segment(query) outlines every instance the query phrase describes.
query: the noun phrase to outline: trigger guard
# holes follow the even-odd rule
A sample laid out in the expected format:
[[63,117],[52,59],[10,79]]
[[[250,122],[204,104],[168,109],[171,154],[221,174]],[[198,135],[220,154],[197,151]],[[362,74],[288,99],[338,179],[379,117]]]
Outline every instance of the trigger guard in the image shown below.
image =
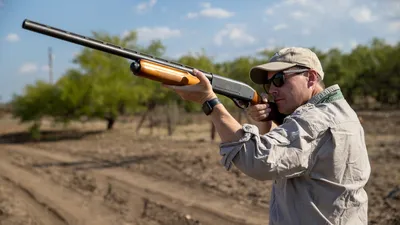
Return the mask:
[[241,109],[245,109],[249,107],[250,105],[250,101],[249,103],[248,101],[246,106],[242,106],[240,103],[240,100],[239,100],[232,98],[233,101],[237,107]]

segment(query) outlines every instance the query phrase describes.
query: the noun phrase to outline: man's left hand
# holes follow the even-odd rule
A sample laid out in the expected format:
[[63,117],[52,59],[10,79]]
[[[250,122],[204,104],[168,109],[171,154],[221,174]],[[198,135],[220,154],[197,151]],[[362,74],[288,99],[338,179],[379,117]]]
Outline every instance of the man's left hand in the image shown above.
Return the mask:
[[195,69],[194,68],[193,73],[200,81],[200,82],[194,85],[176,86],[163,84],[163,86],[173,90],[179,95],[180,95],[182,99],[202,104],[206,101],[216,98],[216,94],[213,92],[211,84],[207,77],[201,72],[199,70]]

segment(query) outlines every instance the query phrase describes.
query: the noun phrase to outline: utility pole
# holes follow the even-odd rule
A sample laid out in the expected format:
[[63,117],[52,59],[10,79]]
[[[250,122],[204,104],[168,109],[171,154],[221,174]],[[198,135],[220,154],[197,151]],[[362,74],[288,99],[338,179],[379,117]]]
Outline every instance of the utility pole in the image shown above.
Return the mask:
[[48,49],[48,54],[49,66],[48,64],[49,70],[49,83],[52,84],[53,82],[53,64],[52,60],[53,60],[52,52],[52,48],[50,46]]

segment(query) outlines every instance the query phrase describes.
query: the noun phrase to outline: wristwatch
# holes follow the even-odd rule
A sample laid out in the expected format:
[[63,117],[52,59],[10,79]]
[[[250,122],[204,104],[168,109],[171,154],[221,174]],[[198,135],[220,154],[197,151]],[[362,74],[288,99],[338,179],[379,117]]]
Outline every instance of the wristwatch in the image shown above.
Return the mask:
[[218,98],[214,98],[214,99],[209,100],[203,103],[202,108],[203,112],[207,115],[210,115],[213,110],[213,109],[216,105],[221,103]]

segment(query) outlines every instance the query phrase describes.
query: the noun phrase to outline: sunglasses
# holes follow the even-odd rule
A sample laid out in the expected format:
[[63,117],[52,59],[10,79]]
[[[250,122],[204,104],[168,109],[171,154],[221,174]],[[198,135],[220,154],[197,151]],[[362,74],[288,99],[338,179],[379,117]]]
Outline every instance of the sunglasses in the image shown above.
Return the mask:
[[278,73],[274,74],[272,78],[267,80],[263,85],[264,90],[268,93],[272,83],[276,87],[282,87],[284,84],[286,80],[286,78],[284,77],[291,76],[301,74],[305,72],[309,71],[309,69],[296,69],[292,70],[289,70],[277,72]]

